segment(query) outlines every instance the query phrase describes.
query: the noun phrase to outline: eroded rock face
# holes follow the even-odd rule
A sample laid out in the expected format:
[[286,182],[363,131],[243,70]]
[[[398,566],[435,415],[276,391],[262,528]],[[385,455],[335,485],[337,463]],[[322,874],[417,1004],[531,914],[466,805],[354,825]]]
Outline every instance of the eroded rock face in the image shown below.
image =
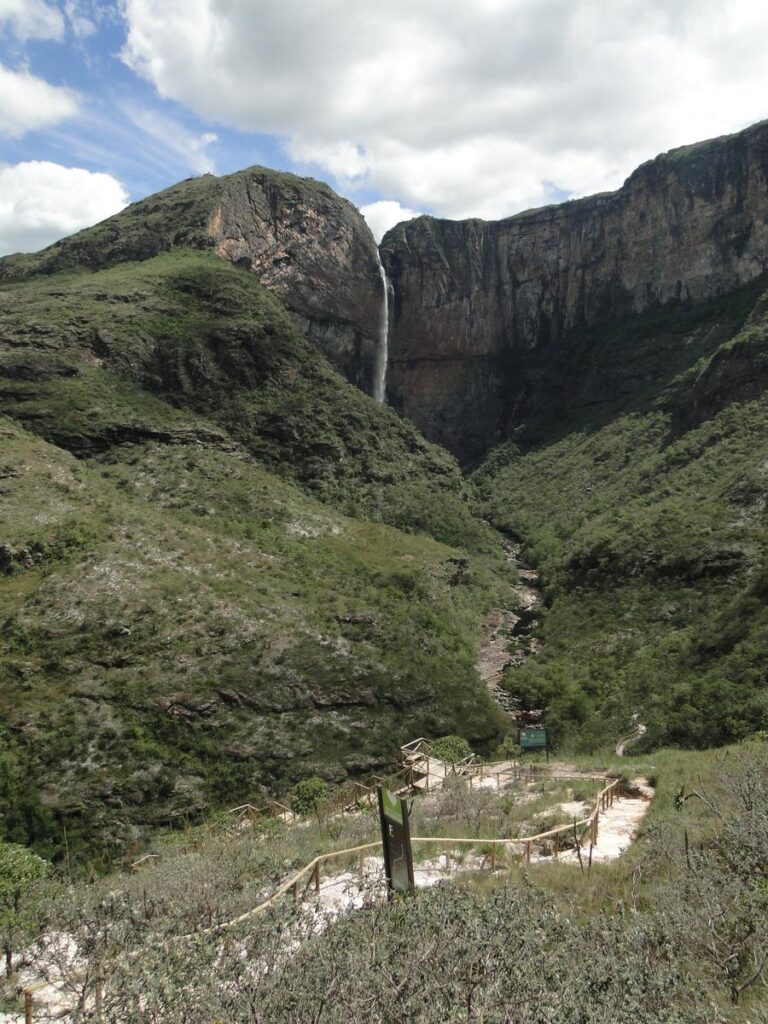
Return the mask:
[[222,179],[223,187],[209,220],[208,233],[218,254],[254,272],[263,285],[278,295],[294,314],[301,329],[351,382],[367,392],[371,391],[382,299],[375,241],[359,210],[322,183],[256,167]]
[[134,204],[100,224],[69,237],[34,255],[19,254],[0,260],[0,281],[73,269],[98,270],[121,263],[146,260],[177,248],[214,249],[218,254],[255,274],[263,285],[276,293],[296,318],[299,328],[353,384],[371,393],[383,295],[375,241],[360,211],[322,182],[257,166],[224,177],[206,175],[189,179]]
[[496,223],[473,220],[454,222],[423,217],[392,228],[382,243],[382,257],[395,293],[390,328],[390,371],[387,390],[393,405],[415,422],[429,438],[444,444],[466,461],[472,461],[500,439],[509,423],[524,416],[540,377],[568,351],[569,341],[584,327],[667,303],[693,303],[732,291],[762,274],[768,266],[768,125],[768,121],[736,135],[670,152],[638,168],[619,191],[524,213]]

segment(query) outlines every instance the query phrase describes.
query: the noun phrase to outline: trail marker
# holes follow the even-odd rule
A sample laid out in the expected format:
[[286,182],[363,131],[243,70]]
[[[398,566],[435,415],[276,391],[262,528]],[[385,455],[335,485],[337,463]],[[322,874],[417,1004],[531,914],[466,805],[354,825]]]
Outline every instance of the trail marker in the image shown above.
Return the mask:
[[547,756],[547,762],[549,759],[548,740],[547,729],[539,727],[526,727],[519,729],[519,745],[524,750],[528,750],[545,749]]
[[378,789],[378,796],[383,847],[386,875],[389,888],[393,891],[411,894],[415,892],[412,852],[407,804],[405,800],[381,786]]

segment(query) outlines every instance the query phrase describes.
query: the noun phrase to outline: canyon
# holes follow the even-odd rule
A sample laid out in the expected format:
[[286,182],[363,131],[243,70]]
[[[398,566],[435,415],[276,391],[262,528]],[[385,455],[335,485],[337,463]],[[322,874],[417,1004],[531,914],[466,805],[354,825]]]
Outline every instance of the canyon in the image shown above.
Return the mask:
[[380,248],[393,293],[390,333],[389,397],[393,406],[417,425],[427,437],[447,447],[463,461],[471,463],[533,418],[560,414],[577,403],[582,407],[640,389],[647,380],[635,378],[627,364],[607,380],[606,366],[597,366],[599,380],[583,381],[594,370],[593,353],[582,351],[589,331],[649,310],[687,308],[726,294],[762,276],[768,265],[768,121],[737,134],[672,151],[640,166],[617,192],[580,199],[490,223],[475,219],[455,222],[425,216],[400,224],[387,233]]

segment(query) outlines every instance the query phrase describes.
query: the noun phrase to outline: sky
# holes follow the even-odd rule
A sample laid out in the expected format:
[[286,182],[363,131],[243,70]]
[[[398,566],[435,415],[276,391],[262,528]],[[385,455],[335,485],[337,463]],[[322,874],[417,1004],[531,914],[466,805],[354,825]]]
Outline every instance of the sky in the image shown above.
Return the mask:
[[731,132],[768,117],[768,4],[749,0],[423,0],[0,0],[0,253],[34,251],[181,179],[205,173],[225,174],[256,163],[321,178],[360,207],[377,237],[395,222],[422,213],[454,218],[500,218],[522,210],[619,187],[637,165],[671,148]]

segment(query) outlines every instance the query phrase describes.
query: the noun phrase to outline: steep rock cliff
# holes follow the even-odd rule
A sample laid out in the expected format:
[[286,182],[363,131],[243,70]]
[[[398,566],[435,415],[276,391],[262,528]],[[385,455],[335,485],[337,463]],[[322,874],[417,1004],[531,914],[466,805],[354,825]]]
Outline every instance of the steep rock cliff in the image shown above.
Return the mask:
[[539,408],[552,371],[567,361],[585,329],[670,303],[682,307],[725,294],[759,277],[768,267],[768,121],[739,134],[675,150],[639,167],[619,191],[524,213],[495,223],[472,220],[453,222],[424,217],[396,226],[382,240],[382,255],[395,295],[390,331],[390,368],[388,391],[392,403],[433,438],[470,462]]
[[175,248],[212,248],[219,255],[255,274],[261,283],[280,298],[293,315],[301,332],[315,344],[353,384],[370,393],[372,385],[382,297],[375,241],[359,211],[322,182],[256,166],[225,177],[205,176],[187,180],[134,204],[102,223],[59,242],[38,254],[12,256],[0,263],[0,280],[69,269],[99,269],[125,262],[146,260]]

